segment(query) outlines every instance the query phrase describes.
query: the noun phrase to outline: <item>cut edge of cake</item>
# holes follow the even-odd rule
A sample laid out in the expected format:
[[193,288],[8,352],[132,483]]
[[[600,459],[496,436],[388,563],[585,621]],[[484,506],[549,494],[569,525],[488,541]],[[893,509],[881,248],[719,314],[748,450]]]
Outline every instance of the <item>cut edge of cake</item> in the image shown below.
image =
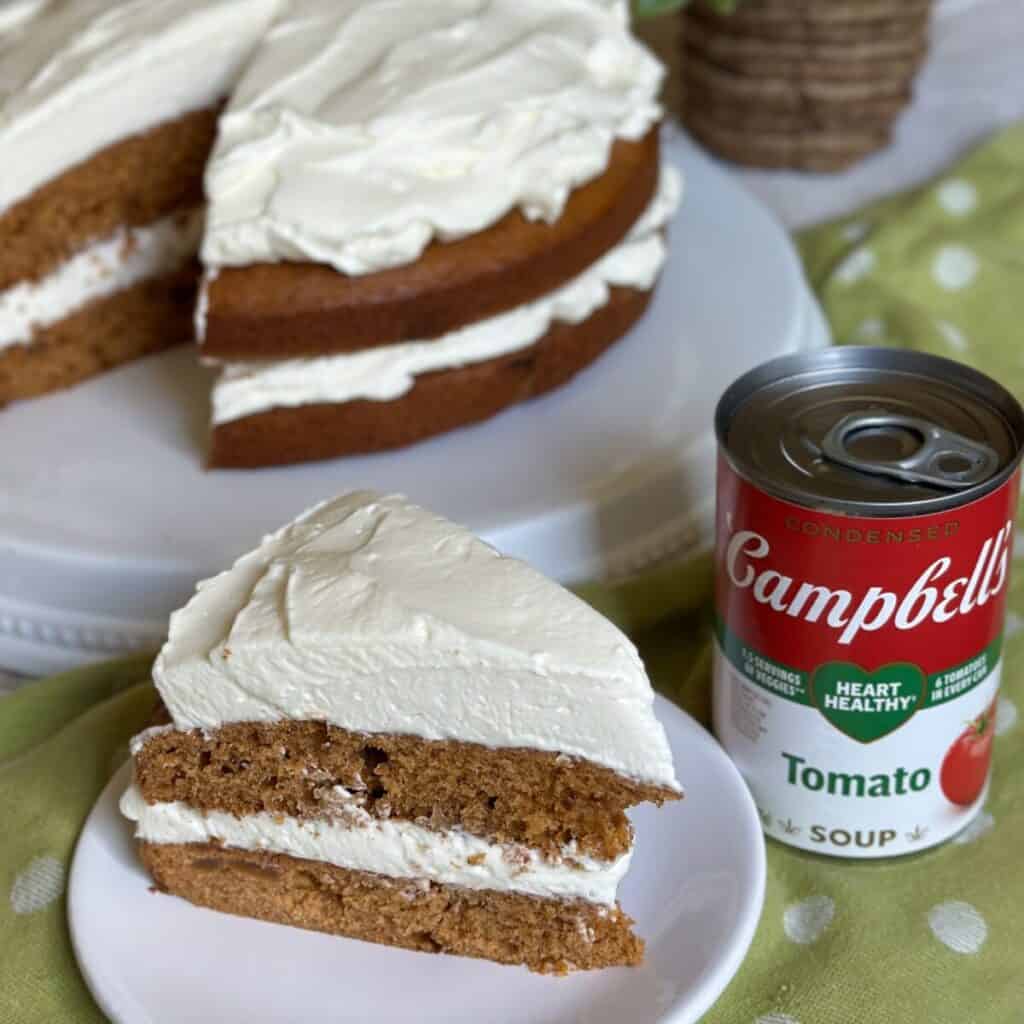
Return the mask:
[[245,59],[279,5],[279,0],[246,0],[245,7],[229,0],[132,0],[113,6],[103,0],[51,1],[10,5],[0,16],[0,148],[5,156],[0,192],[0,404],[67,387],[104,370],[192,338],[191,314],[196,297],[203,200],[202,177],[213,143],[218,113]]

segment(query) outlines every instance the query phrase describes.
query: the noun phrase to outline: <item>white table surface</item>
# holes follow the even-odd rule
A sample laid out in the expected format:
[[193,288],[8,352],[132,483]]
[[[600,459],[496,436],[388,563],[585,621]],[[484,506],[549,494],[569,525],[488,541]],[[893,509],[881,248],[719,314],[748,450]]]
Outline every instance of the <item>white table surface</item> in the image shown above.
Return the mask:
[[[892,146],[848,171],[832,175],[734,169],[743,183],[769,206],[789,228],[798,228],[845,213],[874,198],[904,189],[929,178],[999,128],[1024,116],[1024,0],[939,0],[933,24],[931,52],[917,82],[914,101],[898,123]],[[674,19],[657,19],[640,26],[640,33],[671,67],[678,64],[678,42]],[[20,679],[0,669],[0,696],[11,691]],[[679,89],[677,80],[669,84],[669,107],[673,106]]]

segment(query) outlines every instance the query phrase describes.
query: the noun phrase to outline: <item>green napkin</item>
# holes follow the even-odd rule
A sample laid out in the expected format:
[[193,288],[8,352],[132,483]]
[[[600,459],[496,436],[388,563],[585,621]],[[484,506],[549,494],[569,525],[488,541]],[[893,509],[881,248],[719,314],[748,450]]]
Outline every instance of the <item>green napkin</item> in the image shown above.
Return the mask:
[[976,366],[1002,382],[1020,397],[1024,396],[1024,146],[1024,123],[1018,123],[991,140],[927,187],[883,200],[835,223],[808,231],[799,241],[808,276],[821,301],[838,343],[900,346],[935,353]]
[[[1024,726],[1017,719],[1024,697],[1024,566],[1019,566],[1011,587],[1003,686],[999,707],[993,787],[983,814],[955,841],[919,856],[884,862],[846,862],[817,857],[769,842],[768,885],[763,917],[749,957],[706,1021],[710,1024],[990,1024],[1024,1020],[1024,987]],[[935,352],[975,364],[1024,397],[1024,124],[1001,134],[936,182],[805,234],[800,243],[808,271],[839,340],[897,345]],[[0,1024],[102,1020],[74,966],[65,920],[64,887],[75,839],[98,792],[127,755],[127,739],[143,725],[153,703],[146,656],[52,677],[0,700],[0,805],[6,814],[0,856]],[[661,569],[616,587],[581,587],[581,594],[627,629],[640,646],[656,686],[706,722],[709,702],[710,568],[707,559]]]

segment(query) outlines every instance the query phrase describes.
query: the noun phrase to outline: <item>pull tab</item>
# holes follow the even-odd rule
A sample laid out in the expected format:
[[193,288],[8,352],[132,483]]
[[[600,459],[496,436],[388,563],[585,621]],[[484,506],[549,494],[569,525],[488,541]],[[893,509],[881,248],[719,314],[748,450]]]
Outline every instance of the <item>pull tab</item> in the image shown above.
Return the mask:
[[999,456],[990,446],[943,429],[926,420],[908,416],[867,412],[848,415],[835,424],[822,441],[822,454],[831,461],[861,472],[956,491],[971,487],[991,477],[999,469]]

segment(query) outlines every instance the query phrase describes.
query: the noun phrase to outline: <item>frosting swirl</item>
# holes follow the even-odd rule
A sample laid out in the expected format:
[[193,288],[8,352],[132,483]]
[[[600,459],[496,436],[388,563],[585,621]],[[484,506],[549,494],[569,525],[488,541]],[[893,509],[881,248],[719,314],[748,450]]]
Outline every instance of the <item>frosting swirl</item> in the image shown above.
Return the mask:
[[640,139],[662,115],[656,99],[664,69],[630,34],[626,0],[330,0],[295,0],[267,34],[241,80],[224,116],[206,181],[211,207],[202,255],[209,267],[290,260],[320,262],[353,276],[415,261],[432,239],[450,240],[481,231],[518,206],[529,219],[556,220],[571,190],[603,172],[615,138]]
[[243,63],[281,5],[281,0],[47,0],[20,0],[0,7],[0,213],[73,166],[119,140],[187,112],[216,104],[226,97]]

